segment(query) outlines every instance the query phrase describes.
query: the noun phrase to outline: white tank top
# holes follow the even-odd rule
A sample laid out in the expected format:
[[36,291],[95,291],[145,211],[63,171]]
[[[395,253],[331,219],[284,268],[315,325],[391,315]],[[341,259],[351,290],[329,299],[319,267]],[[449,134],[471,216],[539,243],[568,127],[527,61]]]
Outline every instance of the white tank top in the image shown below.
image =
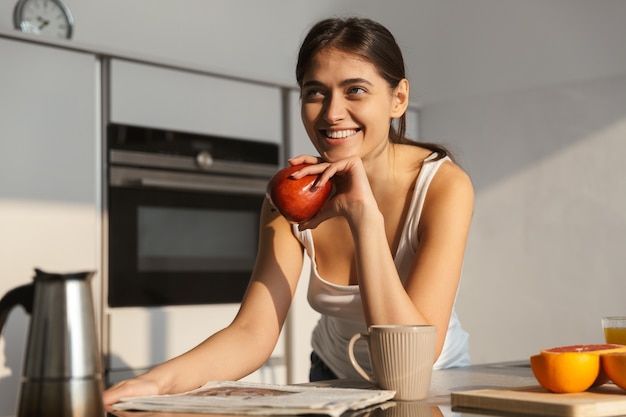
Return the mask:
[[[358,285],[340,286],[324,280],[319,274],[315,260],[315,248],[310,229],[300,233],[295,224],[292,231],[303,245],[311,261],[311,268],[308,292],[308,300],[313,309],[322,314],[313,332],[312,339],[312,348],[330,369],[340,378],[360,378],[351,365],[347,352],[348,343],[353,334],[367,332]],[[394,260],[401,280],[405,280],[417,247],[417,228],[428,187],[431,181],[441,164],[451,160],[447,157],[436,161],[425,162],[418,176],[413,196]],[[434,369],[438,369],[459,366],[470,365],[468,335],[463,329],[453,308],[442,352],[434,365]],[[355,345],[355,356],[365,370],[371,371],[366,343],[360,342]]]

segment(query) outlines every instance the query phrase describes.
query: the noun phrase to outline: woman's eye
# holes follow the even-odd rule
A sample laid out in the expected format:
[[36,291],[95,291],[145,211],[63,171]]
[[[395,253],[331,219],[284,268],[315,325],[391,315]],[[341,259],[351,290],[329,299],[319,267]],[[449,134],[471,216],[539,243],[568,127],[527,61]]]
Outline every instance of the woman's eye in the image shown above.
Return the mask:
[[311,99],[323,97],[323,93],[321,90],[315,89],[308,89],[310,90],[305,90],[303,93],[303,98],[307,99]]
[[348,90],[348,94],[361,94],[365,93],[365,89],[361,87],[350,87]]

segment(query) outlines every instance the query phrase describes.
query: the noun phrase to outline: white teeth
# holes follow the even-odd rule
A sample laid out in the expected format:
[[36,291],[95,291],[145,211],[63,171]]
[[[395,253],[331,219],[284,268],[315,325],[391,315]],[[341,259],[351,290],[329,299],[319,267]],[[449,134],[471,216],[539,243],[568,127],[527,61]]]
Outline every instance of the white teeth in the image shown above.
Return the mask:
[[352,129],[351,130],[333,131],[327,130],[326,132],[326,136],[334,139],[343,138],[347,137],[356,133],[356,130]]

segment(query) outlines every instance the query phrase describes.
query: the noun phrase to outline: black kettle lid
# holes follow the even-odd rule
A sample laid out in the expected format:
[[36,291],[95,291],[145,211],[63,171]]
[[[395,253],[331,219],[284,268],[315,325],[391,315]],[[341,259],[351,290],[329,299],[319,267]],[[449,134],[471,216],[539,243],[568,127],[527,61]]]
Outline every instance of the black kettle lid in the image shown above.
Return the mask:
[[46,272],[38,268],[35,268],[35,274],[34,281],[43,280],[60,280],[87,279],[91,277],[96,272],[92,271],[75,272],[67,273],[52,273]]

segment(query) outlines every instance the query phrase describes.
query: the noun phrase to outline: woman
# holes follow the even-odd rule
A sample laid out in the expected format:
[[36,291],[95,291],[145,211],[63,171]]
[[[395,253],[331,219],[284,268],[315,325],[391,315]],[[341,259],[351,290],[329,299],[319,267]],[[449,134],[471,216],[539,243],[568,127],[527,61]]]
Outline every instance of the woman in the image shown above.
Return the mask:
[[[293,175],[320,174],[320,186],[332,179],[336,192],[313,219],[293,226],[266,201],[262,211],[258,254],[251,280],[237,316],[230,325],[185,354],[165,362],[139,377],[119,383],[105,392],[104,403],[112,404],[122,397],[180,392],[196,388],[211,380],[233,380],[242,378],[260,367],[273,351],[293,297],[303,264],[303,247],[312,259],[309,301],[322,315],[313,333],[311,380],[356,376],[347,356],[347,342],[355,332],[364,332],[371,324],[431,324],[437,326],[436,368],[469,364],[467,337],[453,311],[473,208],[473,188],[467,174],[454,163],[444,148],[437,145],[413,142],[404,138],[405,118],[409,95],[402,54],[391,33],[381,25],[368,19],[325,19],[313,27],[301,45],[295,76],[301,89],[302,121],[319,157],[302,155],[291,159],[290,164],[313,163]],[[361,345],[360,362],[367,363],[366,347]]]

